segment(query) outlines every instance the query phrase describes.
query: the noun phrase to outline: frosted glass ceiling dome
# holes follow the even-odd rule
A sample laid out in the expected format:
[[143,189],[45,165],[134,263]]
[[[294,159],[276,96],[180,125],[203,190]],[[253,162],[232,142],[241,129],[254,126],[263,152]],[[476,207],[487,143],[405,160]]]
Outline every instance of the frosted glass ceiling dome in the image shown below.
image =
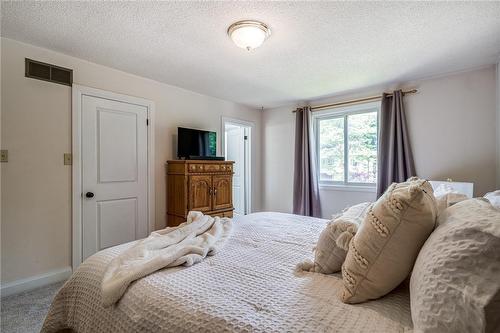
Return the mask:
[[250,20],[244,20],[233,23],[228,29],[227,32],[229,36],[238,47],[243,48],[249,51],[258,47],[270,36],[271,32],[268,26],[262,22]]

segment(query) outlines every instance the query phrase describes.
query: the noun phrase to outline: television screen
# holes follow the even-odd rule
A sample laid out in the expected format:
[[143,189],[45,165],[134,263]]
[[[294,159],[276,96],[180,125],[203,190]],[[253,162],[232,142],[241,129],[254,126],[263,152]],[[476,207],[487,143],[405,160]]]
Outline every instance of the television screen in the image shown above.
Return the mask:
[[207,131],[178,127],[178,147],[177,156],[180,158],[188,158],[191,156],[199,156],[203,157],[212,156],[216,157],[216,132]]

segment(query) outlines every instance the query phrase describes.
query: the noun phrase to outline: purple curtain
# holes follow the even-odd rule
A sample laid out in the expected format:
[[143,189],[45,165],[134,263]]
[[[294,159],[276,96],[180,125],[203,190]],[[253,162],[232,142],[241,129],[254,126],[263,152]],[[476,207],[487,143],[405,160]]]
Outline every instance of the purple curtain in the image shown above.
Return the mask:
[[379,132],[378,155],[377,192],[377,198],[383,194],[389,185],[395,182],[402,182],[407,180],[408,178],[416,175],[405,115],[403,100],[403,94],[401,90],[397,90],[391,95],[384,93],[382,97],[380,116]]
[[316,163],[314,139],[311,126],[311,110],[309,106],[296,111],[295,149],[294,180],[293,205],[293,213],[295,214],[318,217],[321,217],[321,213],[318,182],[316,174]]

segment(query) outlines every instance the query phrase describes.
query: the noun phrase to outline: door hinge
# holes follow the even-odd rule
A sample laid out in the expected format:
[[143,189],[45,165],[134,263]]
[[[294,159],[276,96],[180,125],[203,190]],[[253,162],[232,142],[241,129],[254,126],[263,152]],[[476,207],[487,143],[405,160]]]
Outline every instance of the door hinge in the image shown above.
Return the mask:
[[149,118],[147,118],[146,121],[146,125],[149,126]]
[[248,140],[248,136],[246,134],[244,137],[244,140]]

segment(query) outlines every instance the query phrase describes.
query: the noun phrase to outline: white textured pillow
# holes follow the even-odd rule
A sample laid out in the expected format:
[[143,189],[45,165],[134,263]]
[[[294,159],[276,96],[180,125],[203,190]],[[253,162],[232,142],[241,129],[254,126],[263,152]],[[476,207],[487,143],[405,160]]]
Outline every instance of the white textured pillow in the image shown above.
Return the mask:
[[494,209],[490,203],[480,199],[469,199],[449,207],[439,219],[439,225],[426,241],[416,260],[410,282],[411,311],[415,332],[455,332],[500,332],[500,211]]
[[331,274],[340,271],[347,253],[349,242],[355,234],[359,225],[366,215],[370,206],[370,202],[359,204],[348,208],[338,217],[333,217],[333,221],[329,222],[320,235],[315,248],[315,257],[314,262],[309,260],[297,265],[297,270],[315,272],[325,274]]
[[485,195],[484,198],[486,198],[495,208],[500,209],[500,190],[495,190],[497,191],[490,192]]

